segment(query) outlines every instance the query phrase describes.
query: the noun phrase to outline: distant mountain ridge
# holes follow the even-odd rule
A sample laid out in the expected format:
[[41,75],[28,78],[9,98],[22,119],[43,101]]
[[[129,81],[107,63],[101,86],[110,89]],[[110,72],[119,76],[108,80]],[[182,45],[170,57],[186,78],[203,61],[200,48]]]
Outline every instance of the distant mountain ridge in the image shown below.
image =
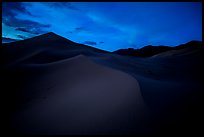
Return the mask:
[[125,49],[120,49],[113,52],[114,53],[121,55],[129,56],[144,57],[150,57],[157,54],[168,51],[173,50],[178,50],[186,48],[196,49],[198,48],[202,48],[202,41],[190,41],[190,42],[173,47],[165,46],[155,46],[149,45],[144,47],[140,49],[135,49],[131,48]]
[[27,48],[31,47],[38,48],[43,48],[41,47],[47,48],[47,47],[51,48],[55,46],[59,47],[57,48],[70,49],[68,48],[79,50],[80,52],[86,49],[90,50],[91,52],[94,51],[104,53],[112,53],[120,55],[128,56],[143,57],[150,57],[160,53],[172,50],[177,50],[187,48],[195,49],[197,48],[201,48],[202,46],[202,41],[191,41],[185,44],[182,44],[174,47],[166,46],[155,46],[149,45],[142,47],[144,48],[136,49],[131,48],[125,49],[121,49],[111,52],[110,52],[103,50],[90,46],[83,44],[77,43],[51,32],[40,35],[30,38],[24,40],[16,41],[9,43],[5,43],[1,44],[4,45],[0,47],[0,51],[1,50],[3,46],[3,50],[4,49],[11,47],[15,46],[19,46]]

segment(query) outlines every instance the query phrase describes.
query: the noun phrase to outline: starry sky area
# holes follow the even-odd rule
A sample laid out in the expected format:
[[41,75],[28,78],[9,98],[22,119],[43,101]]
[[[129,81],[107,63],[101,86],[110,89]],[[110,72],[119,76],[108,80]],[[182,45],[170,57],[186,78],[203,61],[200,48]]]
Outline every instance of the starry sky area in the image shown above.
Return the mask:
[[176,46],[194,40],[198,40],[202,41],[202,2],[2,2],[2,42],[8,42],[14,40],[21,40],[25,39],[49,32],[53,32],[75,42],[84,44],[108,51],[114,51],[123,48],[134,48],[136,49],[141,48],[147,45],[151,45],[158,46],[156,45]]

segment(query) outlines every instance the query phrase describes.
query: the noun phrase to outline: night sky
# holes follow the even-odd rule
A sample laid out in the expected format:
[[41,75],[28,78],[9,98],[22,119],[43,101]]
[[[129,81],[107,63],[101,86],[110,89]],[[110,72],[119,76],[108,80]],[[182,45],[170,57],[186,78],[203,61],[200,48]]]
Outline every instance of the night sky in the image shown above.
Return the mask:
[[175,46],[194,40],[202,40],[202,2],[9,2],[2,2],[2,39],[3,41],[21,40],[49,32],[53,32],[59,35],[79,43],[83,43],[91,46],[105,50],[112,51],[123,48],[140,48],[147,45],[160,45]]

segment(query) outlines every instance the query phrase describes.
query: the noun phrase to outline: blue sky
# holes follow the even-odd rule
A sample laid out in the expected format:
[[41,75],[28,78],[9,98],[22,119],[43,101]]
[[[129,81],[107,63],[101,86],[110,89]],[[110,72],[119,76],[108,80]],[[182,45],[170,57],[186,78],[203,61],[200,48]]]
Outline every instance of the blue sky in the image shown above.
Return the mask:
[[175,46],[194,40],[202,40],[202,2],[9,2],[3,2],[2,7],[2,38],[21,40],[52,31],[57,34],[76,42],[80,43],[84,43],[91,46],[105,50],[112,51],[123,48],[140,48],[147,45],[162,45]]

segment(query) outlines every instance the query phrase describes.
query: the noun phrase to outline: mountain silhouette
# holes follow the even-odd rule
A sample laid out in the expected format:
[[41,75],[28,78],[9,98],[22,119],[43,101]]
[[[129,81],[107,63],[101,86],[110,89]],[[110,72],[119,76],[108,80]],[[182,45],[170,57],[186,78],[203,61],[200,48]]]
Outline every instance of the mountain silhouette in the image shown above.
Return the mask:
[[127,48],[129,49],[120,49],[113,52],[114,53],[121,55],[129,56],[144,57],[148,57],[164,52],[172,50],[178,50],[186,48],[190,48],[190,50],[194,49],[198,49],[202,47],[202,42],[200,41],[191,41],[185,44],[182,44],[175,47],[163,46],[151,46],[153,45],[144,46],[143,48],[139,49]]
[[96,51],[101,52],[108,52],[100,49],[99,49],[83,44],[77,43],[63,37],[56,34],[52,32],[48,32],[50,33],[47,33],[37,36],[23,40],[18,41],[9,43],[4,43],[3,46],[8,46],[6,47],[13,46],[11,47],[19,46],[28,47],[26,46],[33,47],[38,48],[38,47],[42,48],[43,47],[57,46],[60,48],[76,48],[74,49],[82,48]]
[[[102,54],[110,52],[99,49],[83,44],[77,43],[51,32],[44,34],[34,37],[19,41],[8,43],[3,43],[0,47],[0,59],[2,64],[6,64],[12,60],[19,60],[19,59],[30,55],[28,54],[32,54],[36,53],[37,55],[29,59],[33,60],[37,60],[41,62],[46,62],[55,61],[82,54],[85,55],[90,56],[97,55],[98,53]],[[4,58],[5,54],[10,54],[8,58]],[[69,51],[69,54],[65,53]],[[74,50],[76,52],[71,52]]]

